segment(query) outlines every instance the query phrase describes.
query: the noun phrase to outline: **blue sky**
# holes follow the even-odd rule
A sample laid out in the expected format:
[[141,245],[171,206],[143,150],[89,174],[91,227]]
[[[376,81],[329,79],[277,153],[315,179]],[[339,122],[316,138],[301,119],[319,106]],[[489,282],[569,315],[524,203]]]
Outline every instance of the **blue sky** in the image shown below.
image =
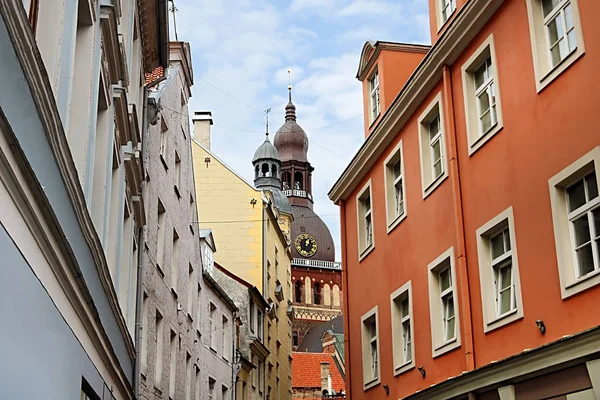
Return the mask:
[[[282,0],[272,1],[250,0],[175,0],[178,40],[190,42],[192,52],[194,75],[190,111],[212,110],[214,122],[211,138],[212,151],[249,181],[253,178],[251,160],[255,150],[264,141],[265,119],[262,110],[272,107],[270,130],[274,133],[284,120],[284,106],[287,101],[288,67],[292,69],[293,100],[297,107],[298,122],[306,131],[310,141],[308,158],[315,168],[313,175],[313,193],[315,200],[315,210],[329,226],[335,241],[338,258],[340,253],[339,210],[327,197],[327,193],[364,140],[362,112],[362,98],[360,82],[355,78],[361,49],[367,39],[427,44],[430,40],[427,0]],[[172,28],[171,39],[175,39]]]

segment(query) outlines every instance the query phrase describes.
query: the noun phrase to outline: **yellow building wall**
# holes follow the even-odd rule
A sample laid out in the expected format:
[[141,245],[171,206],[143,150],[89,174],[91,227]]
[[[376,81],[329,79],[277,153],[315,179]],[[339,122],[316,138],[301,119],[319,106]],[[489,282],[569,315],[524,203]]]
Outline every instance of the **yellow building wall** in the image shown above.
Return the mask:
[[[211,229],[218,249],[214,255],[215,261],[235,274],[256,286],[263,293],[262,247],[263,234],[262,227],[262,208],[261,191],[257,190],[251,186],[212,154],[192,139],[192,150],[199,229]],[[207,157],[211,159],[208,164],[204,161]],[[256,205],[251,204],[252,199],[256,199]]]
[[[292,395],[291,388],[291,354],[292,330],[291,319],[287,316],[288,302],[291,298],[291,255],[288,248],[287,242],[282,241],[277,229],[284,230],[284,226],[288,227],[291,221],[284,215],[280,215],[279,222],[269,219],[267,223],[267,248],[266,252],[267,260],[267,289],[265,297],[272,300],[278,305],[276,313],[278,318],[268,319],[271,325],[270,330],[271,339],[268,343],[270,354],[268,359],[273,365],[272,369],[267,371],[267,385],[271,386],[271,398],[284,400],[291,399]],[[283,291],[283,300],[278,301],[275,296],[276,285],[277,280],[281,283]],[[277,385],[277,378],[279,378],[279,389]],[[280,346],[276,345],[279,340]],[[278,227],[273,225],[278,223]]]

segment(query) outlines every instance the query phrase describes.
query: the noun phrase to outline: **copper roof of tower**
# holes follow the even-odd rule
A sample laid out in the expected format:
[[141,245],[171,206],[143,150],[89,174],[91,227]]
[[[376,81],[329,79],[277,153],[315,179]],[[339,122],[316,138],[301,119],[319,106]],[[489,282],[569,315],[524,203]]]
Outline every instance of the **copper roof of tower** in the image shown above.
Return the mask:
[[279,152],[281,162],[285,162],[291,160],[302,162],[307,162],[308,142],[308,138],[305,132],[296,121],[296,108],[292,101],[291,92],[291,85],[289,88],[289,101],[285,108],[286,112],[285,123],[280,127],[275,136],[274,140],[274,144]]
[[[322,219],[309,208],[307,207],[292,205],[294,220],[291,226],[291,236],[293,241],[300,235],[304,233],[312,235],[315,239],[317,243],[317,251],[310,259],[325,261],[335,261],[335,247],[333,239],[329,229]],[[292,245],[292,254],[293,258],[298,258],[307,259],[298,253],[295,245]]]
[[268,134],[266,134],[265,140],[258,148],[255,152],[254,156],[252,160],[253,163],[258,160],[267,159],[273,160],[280,161],[279,153],[276,147],[271,143],[269,139]]

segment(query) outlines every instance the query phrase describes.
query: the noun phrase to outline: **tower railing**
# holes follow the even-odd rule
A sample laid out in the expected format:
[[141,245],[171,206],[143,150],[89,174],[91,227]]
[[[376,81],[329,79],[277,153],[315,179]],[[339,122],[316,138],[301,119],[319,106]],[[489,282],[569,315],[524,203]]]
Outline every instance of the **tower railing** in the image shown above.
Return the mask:
[[311,194],[303,190],[291,189],[286,189],[282,191],[284,195],[288,197],[291,196],[308,198],[311,200],[313,199]]
[[337,270],[341,271],[342,267],[341,262],[334,262],[328,261],[316,260],[297,258],[293,258],[292,265],[297,266],[306,266],[311,267],[328,269]]

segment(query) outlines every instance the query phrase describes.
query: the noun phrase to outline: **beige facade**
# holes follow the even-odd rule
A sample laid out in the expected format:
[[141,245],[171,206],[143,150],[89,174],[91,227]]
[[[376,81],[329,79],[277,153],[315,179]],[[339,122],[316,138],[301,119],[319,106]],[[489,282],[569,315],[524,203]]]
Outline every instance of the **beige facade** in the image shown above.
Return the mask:
[[[203,134],[194,136],[192,143],[199,229],[210,228],[219,247],[215,255],[216,262],[244,280],[257,287],[272,308],[267,314],[265,330],[266,344],[270,352],[266,362],[267,366],[265,395],[267,399],[291,399],[291,329],[292,314],[287,312],[291,309],[291,254],[289,248],[289,232],[292,216],[278,211],[274,206],[271,192],[256,189],[222,161],[208,148],[210,135]],[[208,121],[194,119],[194,132],[205,132]]]

